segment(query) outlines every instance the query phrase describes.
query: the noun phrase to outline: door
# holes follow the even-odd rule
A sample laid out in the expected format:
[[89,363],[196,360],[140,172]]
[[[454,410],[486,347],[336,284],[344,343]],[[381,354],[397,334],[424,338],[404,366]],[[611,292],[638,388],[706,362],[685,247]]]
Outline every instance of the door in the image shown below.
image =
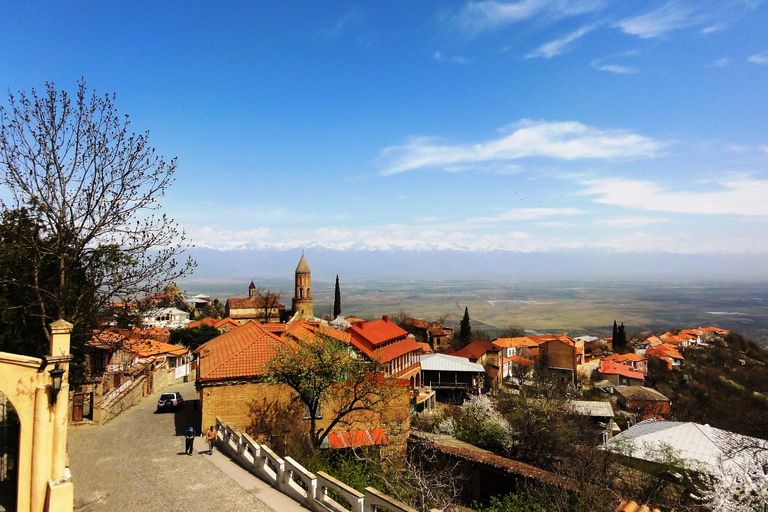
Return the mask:
[[83,409],[85,396],[81,393],[76,393],[73,397],[73,422],[79,422],[83,421]]

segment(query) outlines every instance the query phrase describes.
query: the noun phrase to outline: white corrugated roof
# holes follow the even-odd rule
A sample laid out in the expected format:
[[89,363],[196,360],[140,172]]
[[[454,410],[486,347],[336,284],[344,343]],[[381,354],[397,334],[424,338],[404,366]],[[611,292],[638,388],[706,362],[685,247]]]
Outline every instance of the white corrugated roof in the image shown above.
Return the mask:
[[575,414],[584,416],[603,417],[607,417],[609,418],[614,416],[614,412],[610,402],[602,401],[570,401],[567,405],[571,407]]
[[483,366],[476,363],[472,363],[466,358],[442,354],[425,354],[420,356],[420,359],[422,371],[455,371],[462,372],[483,373],[485,370]]
[[[738,434],[705,425],[693,423],[647,420],[637,424],[608,441],[606,448],[620,449],[624,443],[631,443],[632,449],[631,457],[646,460],[654,460],[659,449],[665,446],[671,447],[678,457],[690,462],[708,465],[715,467],[721,459],[724,466],[735,464],[746,467],[756,462],[755,455],[767,462],[768,441]],[[738,449],[741,447],[752,447],[745,449]]]

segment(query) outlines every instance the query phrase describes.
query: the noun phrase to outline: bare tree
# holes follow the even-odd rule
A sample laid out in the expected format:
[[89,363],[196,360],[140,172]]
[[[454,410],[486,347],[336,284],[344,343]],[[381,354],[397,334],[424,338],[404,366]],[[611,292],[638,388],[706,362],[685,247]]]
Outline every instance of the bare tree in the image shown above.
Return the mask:
[[283,306],[280,301],[284,292],[272,292],[271,290],[260,287],[255,289],[255,298],[258,305],[257,308],[260,313],[258,317],[260,322],[264,323],[275,322],[279,322],[281,319],[281,310],[283,310]]
[[[173,180],[177,160],[164,161],[148,143],[148,133],[130,134],[128,117],[119,115],[114,105],[115,95],[97,96],[81,80],[74,98],[49,82],[42,94],[21,92],[16,96],[9,92],[8,107],[0,107],[0,184],[5,187],[10,204],[0,203],[4,212],[25,210],[35,227],[20,243],[25,244],[34,256],[28,261],[34,277],[46,272],[53,275],[43,286],[37,278],[12,284],[32,289],[39,306],[39,321],[43,331],[50,321],[63,318],[77,325],[86,322],[94,309],[103,308],[115,297],[128,298],[156,289],[158,284],[172,281],[191,272],[195,264],[190,258],[181,263],[176,259],[188,246],[184,231],[171,219],[159,213],[160,201]],[[83,294],[74,286],[78,283],[88,282],[88,292]]]

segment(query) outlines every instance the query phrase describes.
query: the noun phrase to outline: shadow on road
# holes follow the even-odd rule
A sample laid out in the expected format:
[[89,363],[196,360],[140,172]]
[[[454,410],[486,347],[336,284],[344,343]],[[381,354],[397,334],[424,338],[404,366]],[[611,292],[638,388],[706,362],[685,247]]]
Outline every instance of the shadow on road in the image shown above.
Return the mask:
[[183,407],[175,412],[175,436],[183,436],[189,427],[194,427],[196,436],[201,434],[201,413],[199,405],[199,399],[185,400]]

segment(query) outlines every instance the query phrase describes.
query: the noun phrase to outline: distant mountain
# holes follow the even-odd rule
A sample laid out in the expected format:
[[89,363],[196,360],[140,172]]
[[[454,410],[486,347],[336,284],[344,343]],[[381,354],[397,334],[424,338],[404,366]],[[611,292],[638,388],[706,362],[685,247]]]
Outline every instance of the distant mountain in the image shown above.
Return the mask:
[[[501,277],[510,278],[534,278],[645,279],[652,280],[681,279],[738,280],[768,280],[768,259],[763,255],[725,255],[718,254],[696,255],[663,253],[615,252],[588,252],[584,251],[562,252],[518,253],[504,251],[476,252],[444,250],[418,251],[349,250],[343,251],[319,248],[312,248],[306,251],[306,258],[312,270],[314,281],[332,281],[337,273],[349,278],[395,278],[464,279]],[[250,249],[234,250],[194,249],[189,253],[199,263],[192,280],[242,281],[254,278],[290,280],[301,255],[299,250],[258,250]]]

